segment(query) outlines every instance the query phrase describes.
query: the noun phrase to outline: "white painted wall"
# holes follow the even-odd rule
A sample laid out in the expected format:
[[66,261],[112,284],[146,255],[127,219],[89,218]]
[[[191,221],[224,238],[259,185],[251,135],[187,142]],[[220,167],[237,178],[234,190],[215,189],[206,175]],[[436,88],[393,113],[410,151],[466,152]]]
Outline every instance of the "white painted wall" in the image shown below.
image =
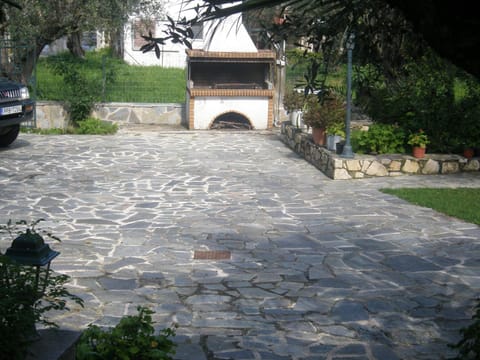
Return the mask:
[[268,98],[266,97],[258,98],[260,97],[195,97],[194,114],[194,129],[209,129],[214,120],[221,115],[230,112],[236,112],[248,118],[255,130],[263,130],[268,128]]
[[[124,60],[131,65],[152,66],[156,66],[180,68],[186,68],[186,47],[179,44],[168,43],[160,46],[160,58],[157,58],[154,51],[144,53],[138,49],[134,48],[133,22],[135,18],[131,17],[128,23],[124,27]],[[158,20],[156,22],[156,31],[154,36],[159,37],[163,36],[162,31],[168,23],[164,21]],[[193,44],[197,45],[198,41],[194,41]]]
[[235,14],[221,21],[214,21],[206,23],[205,28],[205,40],[202,49],[206,51],[233,52],[257,52],[257,49],[242,22],[242,14]]
[[[204,23],[203,38],[192,41],[192,48],[208,51],[257,52],[257,50],[251,38],[243,24],[241,14],[233,15],[220,22],[216,21],[208,22]],[[181,68],[186,68],[186,47],[180,44],[174,44],[169,42],[164,45],[160,46],[161,52],[160,60],[157,58],[153,50],[147,53],[134,49],[133,36],[133,23],[136,16],[131,16],[124,28],[124,60],[131,65],[174,67]],[[178,19],[182,17],[190,18],[195,15],[194,7],[195,2],[187,2],[180,0],[172,0],[165,3],[166,13],[173,19]],[[160,37],[165,36],[164,31],[170,23],[165,19],[155,19],[155,37]]]

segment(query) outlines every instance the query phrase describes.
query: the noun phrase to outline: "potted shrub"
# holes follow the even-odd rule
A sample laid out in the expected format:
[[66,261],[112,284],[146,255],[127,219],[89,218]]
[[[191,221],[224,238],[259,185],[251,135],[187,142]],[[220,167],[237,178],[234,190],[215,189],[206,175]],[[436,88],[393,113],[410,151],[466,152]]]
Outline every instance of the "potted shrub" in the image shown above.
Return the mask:
[[283,98],[283,103],[285,111],[289,114],[289,119],[294,126],[301,127],[303,126],[302,119],[303,115],[302,112],[305,102],[305,97],[304,92],[296,89],[286,92]]
[[312,128],[312,134],[315,144],[323,146],[326,141],[326,130],[330,125],[341,122],[345,117],[345,108],[340,98],[335,93],[327,93],[323,96],[319,97],[315,95],[311,95],[307,98],[303,118],[304,123],[307,127]]
[[409,135],[407,143],[412,146],[412,148],[413,156],[417,158],[423,158],[425,155],[426,150],[426,146],[429,142],[428,136],[425,133],[421,128],[418,132],[412,133]]
[[345,137],[345,132],[344,123],[342,122],[340,123],[335,123],[327,127],[326,132],[327,130],[327,149],[332,151],[336,151],[337,149],[337,144],[341,142]]
[[468,159],[470,159],[474,157],[475,155],[475,142],[473,141],[465,141],[463,144],[463,156]]

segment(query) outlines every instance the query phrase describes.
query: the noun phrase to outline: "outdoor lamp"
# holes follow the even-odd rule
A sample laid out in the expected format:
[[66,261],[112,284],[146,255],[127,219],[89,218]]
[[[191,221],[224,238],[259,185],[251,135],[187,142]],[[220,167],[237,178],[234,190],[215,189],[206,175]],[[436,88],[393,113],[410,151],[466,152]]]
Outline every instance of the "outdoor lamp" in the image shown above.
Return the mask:
[[[38,234],[27,229],[26,232],[20,235],[12,241],[11,247],[6,250],[5,256],[18,264],[35,268],[35,279],[34,288],[37,293],[36,296],[41,297],[45,290],[50,270],[51,261],[61,253],[50,249],[49,245],[45,243],[42,237]],[[40,279],[41,268],[47,265],[44,278]],[[39,284],[42,279],[43,284]]]
[[347,38],[346,42],[347,56],[347,104],[345,126],[345,144],[341,156],[345,158],[354,158],[350,141],[350,137],[351,109],[351,96],[352,62],[352,51],[354,48],[354,43],[355,35],[352,33],[350,33]]

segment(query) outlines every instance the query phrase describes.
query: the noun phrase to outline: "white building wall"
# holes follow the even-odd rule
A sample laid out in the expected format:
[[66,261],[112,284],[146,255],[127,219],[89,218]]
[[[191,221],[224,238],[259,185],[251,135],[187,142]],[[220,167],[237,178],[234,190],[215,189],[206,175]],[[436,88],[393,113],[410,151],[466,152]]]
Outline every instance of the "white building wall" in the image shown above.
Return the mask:
[[[192,48],[208,51],[257,52],[257,50],[245,27],[243,26],[241,14],[233,15],[222,21],[213,21],[205,23],[203,29],[203,36],[199,39],[192,40]],[[160,58],[157,58],[154,51],[150,51],[146,53],[134,48],[134,38],[133,23],[138,16],[131,16],[124,28],[124,60],[128,63],[134,65],[150,66],[155,65],[166,67],[186,68],[186,47],[181,44],[174,44],[168,41],[165,45],[160,45]],[[195,15],[194,7],[195,3],[190,1],[186,6],[184,1],[175,0],[165,2],[166,13],[173,19],[177,19],[183,17],[190,18]],[[155,37],[160,37],[165,36],[164,31],[170,23],[164,19],[157,19],[155,22]]]
[[[154,66],[181,68],[186,68],[186,47],[181,44],[174,44],[168,41],[165,45],[159,45],[160,49],[160,58],[156,57],[155,51],[151,51],[144,53],[134,47],[134,40],[133,23],[138,16],[131,16],[124,28],[124,60],[131,65]],[[177,19],[184,16],[191,17],[195,15],[192,5],[194,3],[189,3],[186,7],[190,10],[186,10],[182,6],[186,6],[184,0],[165,1],[165,9],[167,14],[173,19]],[[165,36],[164,31],[170,23],[165,19],[155,19],[155,30],[154,37],[160,37]],[[193,40],[191,45],[195,48],[203,48],[203,40]]]
[[[125,25],[124,32],[124,60],[131,65],[152,66],[172,67],[179,68],[185,68],[186,64],[186,59],[185,48],[183,45],[173,44],[160,45],[161,52],[160,53],[160,58],[157,58],[155,52],[151,51],[144,53],[140,50],[134,48],[134,37],[132,28],[134,19],[133,18]],[[157,33],[153,35],[159,37],[162,35],[158,33],[158,29],[164,26],[165,22],[157,20],[156,25]]]

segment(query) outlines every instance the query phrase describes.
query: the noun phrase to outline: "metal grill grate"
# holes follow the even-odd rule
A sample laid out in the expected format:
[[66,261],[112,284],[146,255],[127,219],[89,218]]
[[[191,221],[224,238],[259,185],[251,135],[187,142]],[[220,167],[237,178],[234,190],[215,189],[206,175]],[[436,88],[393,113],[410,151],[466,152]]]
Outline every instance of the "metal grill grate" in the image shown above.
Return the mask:
[[5,90],[1,90],[0,93],[0,100],[9,99],[18,99],[21,97],[20,90],[18,89],[7,89]]

